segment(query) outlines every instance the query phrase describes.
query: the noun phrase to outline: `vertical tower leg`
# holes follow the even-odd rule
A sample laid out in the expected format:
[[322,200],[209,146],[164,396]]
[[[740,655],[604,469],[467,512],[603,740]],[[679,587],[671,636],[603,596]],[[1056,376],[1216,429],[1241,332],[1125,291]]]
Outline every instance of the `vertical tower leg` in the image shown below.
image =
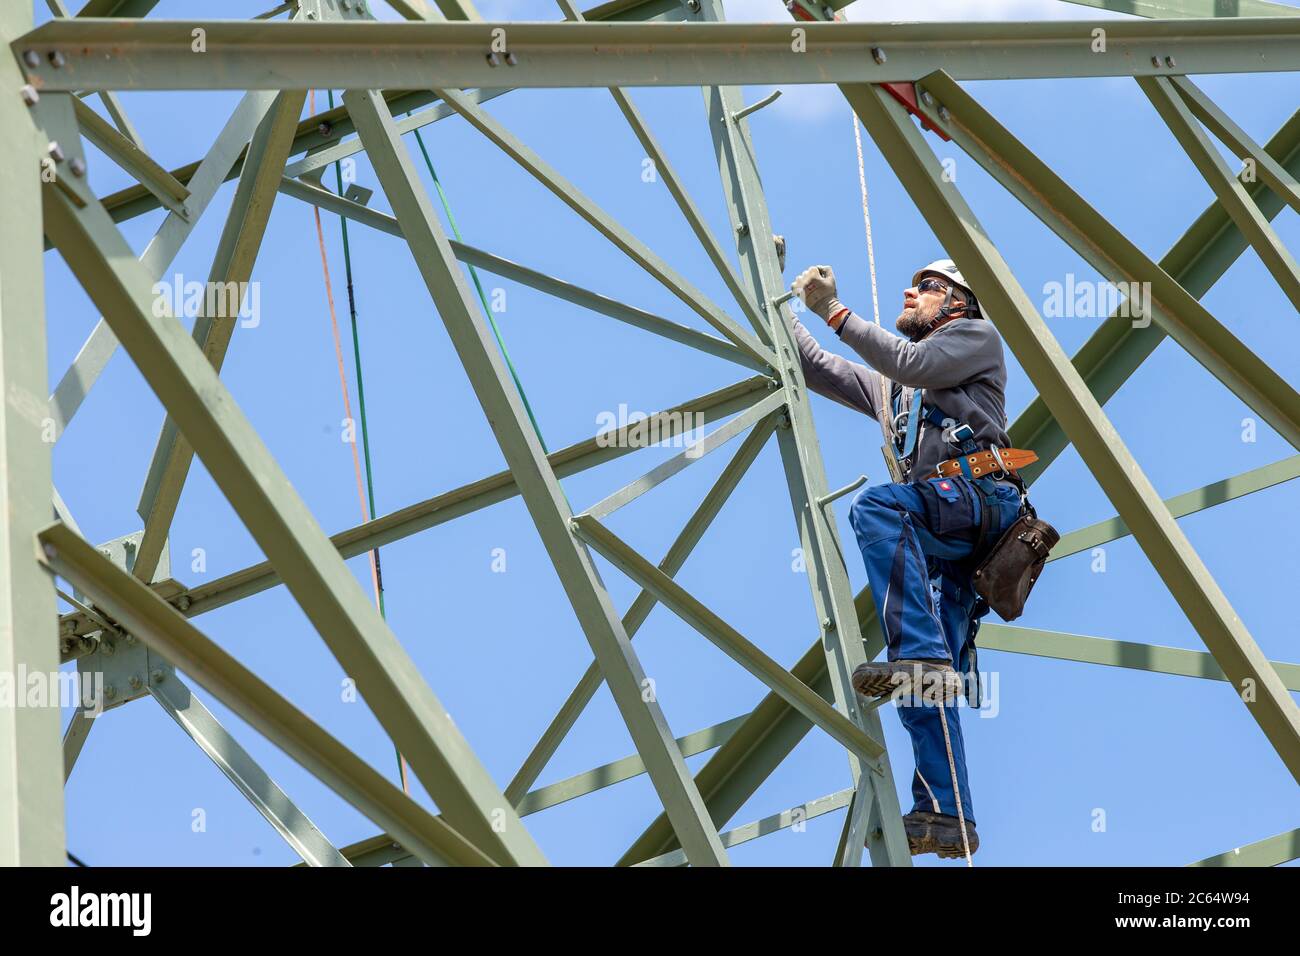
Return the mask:
[[[0,245],[0,495],[0,675],[13,689],[13,700],[0,700],[0,865],[65,865],[60,708],[56,693],[41,706],[26,706],[26,675],[55,675],[59,668],[56,601],[52,578],[36,561],[36,530],[50,521],[52,427],[47,427],[47,364],[44,320],[40,157],[46,152],[28,107],[17,92],[26,82],[13,56],[0,57],[0,124],[6,131],[0,170],[0,205],[5,209],[5,230]],[[33,28],[31,4],[15,3],[0,7],[0,40],[7,51],[10,41]]]
[[[778,428],[777,435],[805,559],[837,708],[874,738],[884,742],[880,719],[874,710],[864,710],[850,684],[851,671],[866,658],[840,542],[834,524],[815,500],[829,491],[790,323],[770,302],[784,289],[763,191],[745,121],[732,118],[744,105],[739,87],[705,87],[704,93],[727,203],[738,243],[742,275],[768,312],[788,405],[788,427]],[[855,791],[835,864],[858,865],[865,836],[874,865],[910,866],[911,860],[887,753],[880,759],[881,773],[870,771],[854,755],[849,756]],[[705,0],[701,19],[723,20],[719,0]]]

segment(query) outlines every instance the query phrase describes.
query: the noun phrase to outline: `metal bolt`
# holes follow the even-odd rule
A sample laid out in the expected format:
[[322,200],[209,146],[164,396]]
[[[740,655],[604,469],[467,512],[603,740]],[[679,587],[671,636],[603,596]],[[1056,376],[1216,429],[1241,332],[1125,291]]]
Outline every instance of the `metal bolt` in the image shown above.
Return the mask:
[[1151,58],[1152,66],[1158,68],[1161,66],[1161,62],[1159,56],[1152,56]]
[[165,673],[160,669],[155,669],[151,671],[150,676],[152,683],[157,684],[162,683],[165,678]]
[[934,106],[934,98],[928,90],[921,93],[921,101],[927,106]]
[[505,55],[505,60],[508,66],[512,66],[517,65],[518,60],[517,56],[511,51],[507,51]]
[[124,635],[125,643],[129,646],[134,646],[137,642],[137,638],[132,634],[128,633]]
[[72,652],[73,641],[69,639],[64,639],[60,641],[60,657],[66,657]]
[[1171,56],[1165,56],[1165,63],[1167,67],[1171,68],[1175,67],[1175,59]]
[[950,121],[950,114],[946,106],[939,106],[938,115],[941,121],[946,123]]
[[701,8],[700,0],[687,0],[687,8],[693,13],[698,13]]
[[114,685],[110,684],[105,686],[104,691],[104,695],[106,699],[111,700],[115,699],[117,695],[117,691]]
[[35,68],[39,67],[41,62],[39,55],[36,51],[30,49],[25,51],[22,56],[24,62],[28,67]]
[[746,237],[749,233],[749,226],[745,223],[740,223],[736,228],[736,233],[739,238]]
[[70,169],[73,175],[78,178],[84,177],[86,170],[86,165],[84,161],[81,157],[73,157],[69,164]]
[[71,635],[75,632],[76,622],[71,619],[62,620],[60,627],[63,634],[67,635]]
[[106,656],[111,656],[115,654],[116,647],[113,641],[102,639],[99,643],[101,653]]
[[489,52],[486,56],[486,61],[489,66],[494,68],[500,65],[500,58],[496,52]]
[[191,599],[188,594],[183,594],[177,599],[176,604],[177,608],[183,612],[187,610],[191,604]]
[[829,631],[835,629],[835,624],[833,620],[828,617],[823,619],[822,624],[823,629]]
[[333,128],[331,123],[323,121],[318,124],[318,131],[321,136],[327,138],[331,137],[333,134]]
[[20,95],[24,103],[29,107],[36,105],[39,101],[39,95],[35,88],[28,83],[20,88]]
[[57,142],[51,141],[48,147],[48,156],[56,162],[62,162],[65,157],[61,148]]
[[139,690],[143,683],[142,679],[137,675],[131,675],[128,682],[133,690]]
[[880,47],[873,47],[870,51],[874,61],[881,66],[888,60],[885,51]]
[[49,53],[48,58],[52,66],[57,69],[63,67],[66,63],[66,58],[62,52],[58,50],[54,50]]
[[580,528],[579,522],[575,519],[570,521],[570,528],[571,532],[575,534],[579,532]]

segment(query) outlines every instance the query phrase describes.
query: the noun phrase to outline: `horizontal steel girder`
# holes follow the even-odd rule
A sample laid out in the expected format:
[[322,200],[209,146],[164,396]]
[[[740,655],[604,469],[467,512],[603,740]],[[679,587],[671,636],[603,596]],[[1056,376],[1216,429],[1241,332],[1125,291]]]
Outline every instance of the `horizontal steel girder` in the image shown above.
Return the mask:
[[[30,83],[40,91],[119,90],[363,88],[665,86],[794,83],[868,83],[913,81],[942,68],[957,80],[1296,71],[1300,68],[1300,17],[1236,19],[948,23],[808,23],[795,25],[738,23],[329,23],[80,19],[49,22],[11,44],[16,56],[34,50],[39,66],[25,69]],[[493,29],[501,29],[516,65],[488,58]],[[1106,53],[1093,53],[1093,29],[1105,29]],[[194,30],[204,31],[205,53],[193,52]],[[49,61],[55,51],[63,55],[59,68]]]

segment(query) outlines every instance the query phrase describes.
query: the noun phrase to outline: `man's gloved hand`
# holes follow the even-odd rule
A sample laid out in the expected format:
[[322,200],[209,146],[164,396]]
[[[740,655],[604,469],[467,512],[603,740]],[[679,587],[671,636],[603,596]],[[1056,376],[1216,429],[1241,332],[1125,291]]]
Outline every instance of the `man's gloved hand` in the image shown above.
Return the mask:
[[838,312],[843,311],[845,307],[836,296],[836,285],[832,269],[828,266],[813,266],[801,273],[792,283],[791,288],[811,311],[827,322]]

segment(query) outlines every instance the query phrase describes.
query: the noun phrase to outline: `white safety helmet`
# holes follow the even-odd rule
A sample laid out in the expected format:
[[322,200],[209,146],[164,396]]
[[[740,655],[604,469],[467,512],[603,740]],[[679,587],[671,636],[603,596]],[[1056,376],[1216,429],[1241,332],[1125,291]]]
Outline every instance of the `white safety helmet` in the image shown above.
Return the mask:
[[[967,301],[967,317],[974,318],[981,317],[979,304],[973,291],[951,259],[942,259],[931,263],[915,273],[912,282],[914,288],[925,275],[933,275],[945,278],[953,285],[959,288],[965,293]],[[950,308],[951,295],[945,301],[944,310]]]

